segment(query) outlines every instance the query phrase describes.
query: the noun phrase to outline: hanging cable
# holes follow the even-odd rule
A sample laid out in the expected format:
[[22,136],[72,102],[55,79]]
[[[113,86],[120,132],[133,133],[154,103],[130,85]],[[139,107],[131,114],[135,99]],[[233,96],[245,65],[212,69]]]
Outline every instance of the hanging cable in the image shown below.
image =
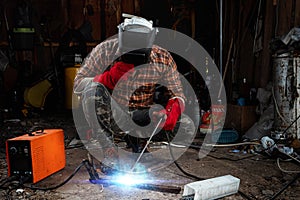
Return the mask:
[[277,101],[275,97],[274,91],[274,87],[272,87],[272,95],[274,102],[275,108],[278,115],[283,121],[284,122],[287,124],[289,124],[287,122],[281,114],[279,110]]

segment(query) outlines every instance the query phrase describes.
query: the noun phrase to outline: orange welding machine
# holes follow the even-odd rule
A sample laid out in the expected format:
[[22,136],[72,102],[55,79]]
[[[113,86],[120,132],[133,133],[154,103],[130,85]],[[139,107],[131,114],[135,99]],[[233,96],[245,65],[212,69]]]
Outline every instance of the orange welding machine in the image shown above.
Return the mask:
[[22,176],[28,177],[28,182],[35,183],[60,170],[64,168],[66,163],[65,152],[64,137],[64,133],[62,129],[47,129],[33,132],[14,138],[6,140],[6,155],[8,167],[8,176]]

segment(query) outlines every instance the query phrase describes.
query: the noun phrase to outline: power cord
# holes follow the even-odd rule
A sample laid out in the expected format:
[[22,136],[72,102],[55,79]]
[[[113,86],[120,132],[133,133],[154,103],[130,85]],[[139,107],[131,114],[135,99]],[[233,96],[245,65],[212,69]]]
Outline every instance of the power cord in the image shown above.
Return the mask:
[[274,195],[270,198],[270,200],[274,200],[275,199],[285,190],[292,184],[300,177],[300,173],[298,173],[295,177],[282,188]]
[[[99,179],[99,177],[97,173],[94,169],[90,162],[87,160],[83,160],[76,168],[72,174],[66,179],[61,183],[52,187],[37,187],[30,185],[30,186],[25,184],[29,179],[31,177],[27,176],[12,176],[7,178],[3,180],[0,181],[4,183],[1,183],[0,185],[0,189],[9,189],[9,191],[10,191],[18,187],[22,187],[34,190],[40,190],[44,191],[53,190],[58,188],[64,185],[72,179],[78,172],[81,168],[83,166],[85,166],[90,176],[90,181],[91,183],[95,183],[95,181]],[[9,188],[9,186],[5,187],[6,184],[10,184],[14,181],[18,181],[16,186],[12,188]],[[11,192],[8,192],[8,193],[9,194]]]
[[[205,178],[199,177],[195,175],[189,173],[182,169],[175,159],[171,148],[169,135],[167,131],[166,132],[166,136],[168,140],[169,146],[169,150],[174,163],[179,170],[184,174],[195,179],[196,180],[205,180]],[[299,173],[286,185],[275,194],[270,200],[274,200],[278,196],[290,185],[294,182],[300,177],[300,173]],[[300,117],[300,114],[282,133],[283,134],[285,134]],[[240,191],[238,191],[239,194],[246,199],[251,200],[251,198],[247,195],[244,193]],[[234,144],[230,144],[226,145],[211,145],[214,147],[220,147],[237,146]],[[262,151],[264,151],[266,152],[275,146],[278,142],[279,141],[275,142],[267,148]],[[260,143],[250,142],[245,142],[243,143],[237,143],[237,145],[258,144]],[[292,159],[300,163],[300,161],[291,156],[287,154],[284,155],[286,155]],[[195,148],[195,145],[194,146]]]
[[[293,124],[297,122],[297,121],[300,117],[300,115],[298,115],[296,119],[282,132],[283,135],[291,128]],[[277,144],[279,140],[277,142],[273,142],[275,143],[269,146],[269,147],[264,150],[266,152],[272,148]]]
[[173,151],[172,151],[170,143],[169,132],[167,131],[165,131],[167,139],[169,144],[169,148],[170,154],[172,158],[174,163],[179,170],[184,174],[197,180],[205,180],[205,178],[202,178],[187,172],[184,170],[183,169],[178,163],[174,157]]
[[89,170],[91,170],[89,161],[87,160],[83,160],[70,176],[65,180],[61,183],[55,186],[51,187],[46,187],[46,188],[30,186],[22,185],[26,188],[32,189],[35,190],[44,190],[42,191],[52,190],[56,189],[64,185],[72,179],[77,173],[81,168],[83,166],[85,166],[87,169],[91,177],[91,179],[90,180],[96,177],[91,176],[91,174]]
[[[277,165],[280,170],[285,173],[300,173],[300,171],[295,171],[287,170],[283,169],[280,165],[280,160],[283,160],[281,158],[277,158]],[[290,161],[292,160],[287,160]],[[286,161],[285,159],[284,161]]]
[[[293,179],[282,188],[274,195],[272,196],[270,200],[274,200],[275,199],[283,192],[300,177],[300,173],[298,173]],[[285,134],[300,117],[300,115],[298,115],[296,119],[284,130],[282,134]],[[300,161],[292,156],[283,152],[278,150],[279,152],[292,159],[297,162],[298,162],[299,165]],[[266,152],[272,148],[277,144],[279,140],[276,142],[274,142],[274,144],[270,146],[266,149],[264,151]],[[280,168],[278,159],[277,162],[279,168]]]
[[10,183],[19,179],[19,177],[17,176],[12,176],[1,180],[0,182],[1,184],[0,185],[0,189],[6,189],[8,188],[4,186],[9,183]]

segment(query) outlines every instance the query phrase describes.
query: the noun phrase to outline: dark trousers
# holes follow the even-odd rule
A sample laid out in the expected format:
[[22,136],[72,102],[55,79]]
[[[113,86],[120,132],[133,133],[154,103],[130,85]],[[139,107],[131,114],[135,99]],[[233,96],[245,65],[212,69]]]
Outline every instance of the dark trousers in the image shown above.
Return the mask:
[[[129,143],[127,142],[132,147],[138,145],[150,137],[155,128],[156,124],[151,123],[151,119],[149,115],[149,109],[145,109],[130,111],[126,111],[111,97],[110,93],[105,86],[99,83],[92,83],[82,94],[82,101],[83,111],[88,122],[93,131],[93,136],[99,140],[103,146],[109,146],[113,145],[113,136],[116,135],[123,136],[127,135],[126,138]],[[176,140],[181,143],[187,143],[191,142],[195,135],[195,127],[192,120],[186,115],[182,114],[177,123],[176,130],[178,136]],[[160,131],[158,128],[157,133]]]

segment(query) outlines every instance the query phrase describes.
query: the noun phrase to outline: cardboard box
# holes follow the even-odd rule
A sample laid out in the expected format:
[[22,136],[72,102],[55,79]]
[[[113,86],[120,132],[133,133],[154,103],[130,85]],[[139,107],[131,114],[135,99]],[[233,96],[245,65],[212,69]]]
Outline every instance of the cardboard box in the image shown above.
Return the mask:
[[239,132],[240,134],[244,134],[258,119],[258,117],[256,113],[256,106],[251,105],[247,106],[243,106],[228,104],[227,107],[227,109],[225,121],[224,128],[233,128]]

